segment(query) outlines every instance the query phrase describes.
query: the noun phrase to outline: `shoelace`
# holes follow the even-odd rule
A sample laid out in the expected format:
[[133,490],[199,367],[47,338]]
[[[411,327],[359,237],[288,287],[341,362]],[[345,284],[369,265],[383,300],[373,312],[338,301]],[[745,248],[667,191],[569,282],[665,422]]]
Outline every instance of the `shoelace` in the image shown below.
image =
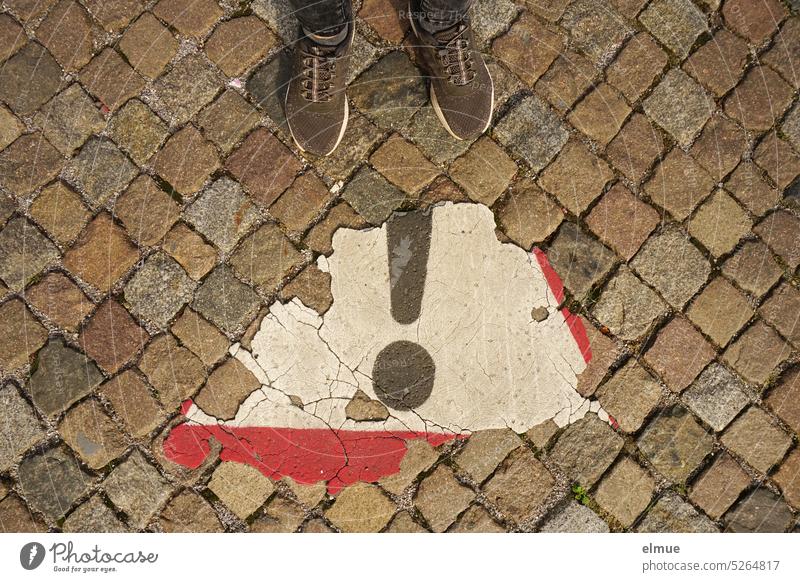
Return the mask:
[[310,102],[317,103],[330,101],[331,97],[330,92],[336,72],[336,57],[329,54],[323,54],[318,47],[314,46],[310,51],[302,50],[303,67],[302,71],[303,79],[301,85],[303,98]]
[[437,53],[442,64],[448,75],[450,82],[458,86],[462,86],[467,85],[473,81],[476,75],[468,38],[463,38],[462,35],[466,30],[466,25],[459,25],[455,35],[449,40],[440,45]]

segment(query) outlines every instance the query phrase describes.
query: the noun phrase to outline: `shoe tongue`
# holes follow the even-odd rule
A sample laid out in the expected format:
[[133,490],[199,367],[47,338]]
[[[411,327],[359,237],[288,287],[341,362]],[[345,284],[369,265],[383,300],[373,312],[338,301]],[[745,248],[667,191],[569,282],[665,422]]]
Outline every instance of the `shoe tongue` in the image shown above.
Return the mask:
[[465,26],[461,24],[457,24],[450,28],[434,33],[433,35],[439,42],[443,43],[447,43],[451,41],[462,34],[466,30]]

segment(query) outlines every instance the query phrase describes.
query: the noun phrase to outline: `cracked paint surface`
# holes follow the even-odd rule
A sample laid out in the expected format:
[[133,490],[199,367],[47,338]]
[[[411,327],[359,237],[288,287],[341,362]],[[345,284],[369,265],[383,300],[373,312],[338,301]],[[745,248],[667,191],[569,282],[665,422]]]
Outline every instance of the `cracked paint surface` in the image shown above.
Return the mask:
[[[398,472],[409,439],[426,438],[434,447],[453,438],[466,438],[472,431],[507,427],[520,434],[550,418],[560,427],[583,417],[589,410],[608,418],[598,403],[582,398],[575,389],[577,378],[592,356],[581,321],[559,305],[563,298],[561,283],[542,252],[528,253],[515,245],[498,242],[492,212],[482,205],[449,203],[433,208],[427,275],[419,317],[411,324],[400,324],[390,315],[390,270],[387,258],[387,226],[366,230],[340,229],[335,233],[331,258],[320,257],[319,268],[331,272],[333,305],[322,317],[296,299],[284,304],[275,301],[252,341],[252,352],[235,345],[230,350],[263,384],[245,399],[233,420],[223,422],[205,413],[190,400],[182,408],[188,421],[174,428],[164,445],[167,458],[192,468],[200,465],[210,450],[209,438],[222,443],[221,459],[251,464],[273,479],[288,476],[301,483],[327,482],[331,494],[356,481],[371,481]],[[436,372],[431,396],[412,410],[392,410],[385,421],[356,421],[346,417],[345,408],[358,390],[376,400],[371,376],[377,355],[384,347],[398,340],[414,341],[432,355]]]

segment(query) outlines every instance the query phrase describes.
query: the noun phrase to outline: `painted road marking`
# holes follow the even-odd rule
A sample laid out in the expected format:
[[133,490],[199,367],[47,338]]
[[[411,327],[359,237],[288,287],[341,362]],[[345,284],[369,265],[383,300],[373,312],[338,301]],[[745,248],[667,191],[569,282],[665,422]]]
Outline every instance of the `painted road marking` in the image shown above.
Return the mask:
[[[252,340],[252,353],[234,345],[232,352],[263,384],[243,402],[233,420],[224,422],[208,415],[189,401],[183,410],[189,421],[176,427],[165,441],[166,457],[186,466],[198,466],[210,451],[209,438],[222,442],[221,459],[250,463],[272,478],[288,476],[304,484],[327,480],[330,492],[356,481],[372,481],[398,471],[409,438],[427,438],[434,446],[477,430],[509,427],[519,434],[551,418],[560,427],[594,412],[607,419],[598,402],[586,400],[574,388],[591,354],[581,320],[560,307],[564,290],[543,253],[497,241],[493,213],[483,205],[449,203],[433,208],[428,216],[418,212],[398,216],[388,224],[368,230],[339,229],[334,236],[331,258],[320,257],[319,267],[330,272],[334,303],[323,317],[296,299],[286,304],[275,302]],[[345,409],[358,390],[389,407],[386,420],[359,421],[348,418]],[[389,357],[380,356],[391,345],[396,345]]]

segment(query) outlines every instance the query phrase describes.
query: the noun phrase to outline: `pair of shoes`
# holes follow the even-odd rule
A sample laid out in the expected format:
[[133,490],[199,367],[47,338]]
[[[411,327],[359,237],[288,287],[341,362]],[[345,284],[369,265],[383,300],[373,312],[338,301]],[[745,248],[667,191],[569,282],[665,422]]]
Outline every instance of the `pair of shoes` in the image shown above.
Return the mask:
[[[430,34],[421,27],[416,12],[409,10],[412,28],[419,41],[417,48],[418,59],[430,80],[430,99],[435,112],[443,125],[452,136],[460,140],[473,139],[486,131],[490,123],[493,110],[494,89],[491,77],[480,52],[476,50],[471,24],[468,15],[449,29]],[[354,27],[350,22],[346,37],[339,45],[329,46],[316,43],[310,35],[300,39],[295,49],[291,77],[286,95],[285,108],[287,123],[294,141],[301,150],[319,156],[330,155],[339,144],[347,126],[349,111],[345,87]]]

